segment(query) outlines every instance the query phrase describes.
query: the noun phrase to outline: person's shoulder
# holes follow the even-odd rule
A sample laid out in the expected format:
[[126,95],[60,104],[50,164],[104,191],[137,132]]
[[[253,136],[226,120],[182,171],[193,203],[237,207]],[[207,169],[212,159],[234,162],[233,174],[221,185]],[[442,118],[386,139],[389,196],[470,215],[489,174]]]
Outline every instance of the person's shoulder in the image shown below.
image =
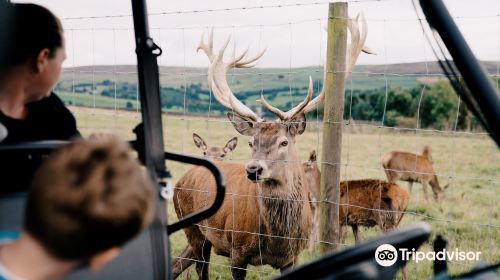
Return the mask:
[[65,105],[61,99],[53,92],[49,96],[37,101],[27,104],[30,111],[36,114],[54,114],[58,115],[63,114],[70,114],[69,109]]
[[45,102],[54,105],[58,106],[65,107],[64,102],[60,99],[58,95],[53,92],[51,92],[51,94],[47,97],[39,101],[41,102]]

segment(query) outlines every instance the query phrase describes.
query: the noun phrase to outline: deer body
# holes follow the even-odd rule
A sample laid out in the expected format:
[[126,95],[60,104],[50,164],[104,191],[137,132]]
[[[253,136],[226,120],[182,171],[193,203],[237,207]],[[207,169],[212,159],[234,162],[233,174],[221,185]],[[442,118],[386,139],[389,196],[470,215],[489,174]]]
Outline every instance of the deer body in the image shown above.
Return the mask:
[[[216,162],[216,164],[225,176],[226,181],[231,183],[227,185],[228,198],[224,202],[219,211],[200,226],[193,226],[187,230],[189,239],[207,239],[211,244],[216,254],[227,256],[236,259],[246,259],[248,264],[256,265],[269,264],[276,268],[281,268],[291,264],[295,259],[296,252],[303,249],[310,232],[311,224],[310,209],[304,201],[296,201],[305,195],[299,180],[297,185],[291,187],[291,192],[284,197],[280,186],[273,183],[255,184],[240,174],[245,174],[245,166],[233,163]],[[178,217],[195,212],[201,207],[208,206],[214,198],[215,182],[208,170],[202,167],[196,167],[189,170],[177,184],[174,199],[174,203]],[[266,237],[266,235],[274,235],[286,237],[296,237],[301,239],[292,242],[288,239]],[[206,185],[210,193],[192,191],[192,190],[207,191]],[[189,242],[192,247],[196,246],[195,242]],[[260,238],[255,233],[264,234]],[[184,186],[191,189],[183,191]],[[211,178],[206,181],[202,178]]]
[[[308,202],[308,186],[301,166],[295,158],[295,148],[292,142],[285,152],[268,156],[275,157],[277,167],[265,167],[257,177],[270,177],[274,179],[251,181],[247,170],[256,162],[252,162],[246,166],[234,163],[215,162],[225,177],[227,192],[226,199],[217,213],[198,226],[194,225],[185,230],[189,245],[181,256],[188,259],[208,259],[211,247],[216,254],[230,257],[230,266],[244,268],[249,264],[255,265],[268,264],[276,268],[285,269],[295,263],[298,255],[305,247],[311,231],[312,223],[311,207]],[[178,217],[180,218],[210,204],[214,196],[215,182],[208,170],[202,167],[193,167],[177,182],[174,194],[174,204]],[[285,126],[279,123],[270,122],[261,124],[258,140],[253,140],[257,143],[268,139],[266,132],[273,138],[278,139],[276,129],[281,128],[283,134]],[[191,262],[183,260],[174,262],[174,277],[178,276]],[[237,279],[244,278],[244,270],[233,269],[233,277]],[[200,277],[207,274],[208,263],[201,267],[197,264]],[[259,158],[266,158],[259,152],[268,153],[266,147],[262,147],[257,153]],[[286,161],[279,160],[284,156],[290,159]]]
[[359,233],[358,226],[371,227],[378,225],[384,231],[393,230],[398,226],[408,205],[409,200],[409,196],[408,192],[396,184],[374,179],[359,180],[342,181],[340,185],[340,201],[341,205],[339,213],[341,226],[352,226],[356,244],[361,241]]
[[422,183],[425,199],[428,200],[427,185],[430,185],[434,194],[434,199],[437,201],[442,201],[444,190],[447,186],[441,188],[440,186],[432,164],[431,152],[429,147],[425,146],[421,155],[419,155],[407,152],[393,151],[388,153],[383,156],[381,161],[387,177],[388,181],[394,183],[399,180],[408,181],[410,193],[412,190],[412,186],[414,182]]
[[[408,205],[409,200],[409,196],[408,192],[396,184],[374,179],[359,180],[341,181],[340,186],[340,199],[339,220],[342,227],[341,237],[343,240],[345,233],[345,226],[351,226],[355,239],[356,244],[360,242],[359,226],[372,227],[377,225],[384,231],[395,229],[399,224]],[[316,183],[310,187],[315,192],[319,192],[321,173],[314,157],[314,162],[311,158],[307,164],[304,164],[305,176],[311,182]],[[319,238],[319,223],[315,221],[309,245],[309,250],[313,250]],[[317,214],[319,209],[315,209]]]
[[308,161],[303,163],[302,166],[305,173],[305,177],[308,182],[309,189],[310,195],[310,201],[313,217],[313,226],[308,248],[310,252],[314,251],[316,245],[319,240],[319,219],[320,213],[319,209],[320,193],[320,184],[321,174],[317,164],[316,152],[314,149],[310,154]]

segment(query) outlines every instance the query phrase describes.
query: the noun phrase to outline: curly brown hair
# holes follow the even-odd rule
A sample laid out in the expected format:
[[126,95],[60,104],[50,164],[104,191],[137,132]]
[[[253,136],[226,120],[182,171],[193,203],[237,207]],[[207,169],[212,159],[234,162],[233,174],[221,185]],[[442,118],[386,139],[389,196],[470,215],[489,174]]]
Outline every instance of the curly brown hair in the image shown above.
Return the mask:
[[28,196],[25,217],[25,230],[43,245],[48,252],[58,259],[73,260],[85,259],[113,247],[120,246],[143,230],[152,219],[154,205],[152,185],[147,173],[132,154],[128,144],[112,139],[97,141],[88,141],[82,140],[71,143],[55,151],[42,165],[35,174],[30,192]]

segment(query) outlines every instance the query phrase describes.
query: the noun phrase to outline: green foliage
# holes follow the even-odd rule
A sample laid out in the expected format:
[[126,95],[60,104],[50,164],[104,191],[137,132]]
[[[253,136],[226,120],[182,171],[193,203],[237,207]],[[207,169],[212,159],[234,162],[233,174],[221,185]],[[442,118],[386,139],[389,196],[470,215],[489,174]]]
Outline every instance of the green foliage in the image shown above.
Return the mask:
[[[365,85],[353,90],[347,87],[344,102],[344,118],[365,121],[384,122],[385,126],[411,128],[417,127],[417,117],[421,128],[452,129],[456,126],[458,130],[470,130],[479,125],[462,103],[457,116],[459,100],[448,81],[440,81],[430,85],[419,84],[413,88],[401,87],[384,87],[376,89],[366,89]],[[104,98],[120,100],[118,108],[134,108],[133,103],[128,101],[136,101],[138,92],[137,84],[128,81],[124,82],[117,82],[105,79],[94,84],[84,81],[76,84],[65,82],[58,83],[56,92],[71,92],[78,96],[86,95],[90,98],[77,98],[81,102],[76,102],[71,98],[75,105],[88,103],[81,100],[93,100],[97,96],[95,107],[109,107],[111,102],[114,108],[115,102]],[[227,110],[214,100],[211,92],[201,82],[197,82],[176,87],[161,87],[160,91],[162,108],[174,112],[223,114]],[[266,82],[265,88],[260,86],[246,87],[242,90],[235,90],[236,97],[249,107],[259,110],[260,105],[257,101],[262,95],[275,106],[283,110],[288,110],[303,100],[307,90],[307,86],[300,86],[296,83],[285,85],[285,75],[279,74],[276,79],[282,80],[280,86],[268,87]],[[319,112],[315,111],[308,114],[308,118],[322,116],[322,107]],[[315,87],[314,92],[318,92],[322,85],[321,80],[314,81]],[[240,88],[245,84],[237,80],[233,83],[235,88]],[[264,117],[273,117],[272,113],[262,109]],[[357,86],[360,81],[353,81]],[[401,83],[390,83],[397,85]]]

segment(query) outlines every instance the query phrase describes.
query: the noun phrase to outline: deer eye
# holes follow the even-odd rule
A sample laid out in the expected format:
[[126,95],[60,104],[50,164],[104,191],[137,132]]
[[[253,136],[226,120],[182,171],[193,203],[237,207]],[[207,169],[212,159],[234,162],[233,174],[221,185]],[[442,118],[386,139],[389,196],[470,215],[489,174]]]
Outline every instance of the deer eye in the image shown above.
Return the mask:
[[224,158],[225,156],[225,154],[223,154],[219,157]]
[[280,145],[281,146],[286,147],[288,145],[288,141],[284,140],[286,141],[281,142]]
[[248,142],[249,147],[252,148],[253,148],[253,144],[250,142]]
[[203,152],[203,155],[206,155],[206,152]]

